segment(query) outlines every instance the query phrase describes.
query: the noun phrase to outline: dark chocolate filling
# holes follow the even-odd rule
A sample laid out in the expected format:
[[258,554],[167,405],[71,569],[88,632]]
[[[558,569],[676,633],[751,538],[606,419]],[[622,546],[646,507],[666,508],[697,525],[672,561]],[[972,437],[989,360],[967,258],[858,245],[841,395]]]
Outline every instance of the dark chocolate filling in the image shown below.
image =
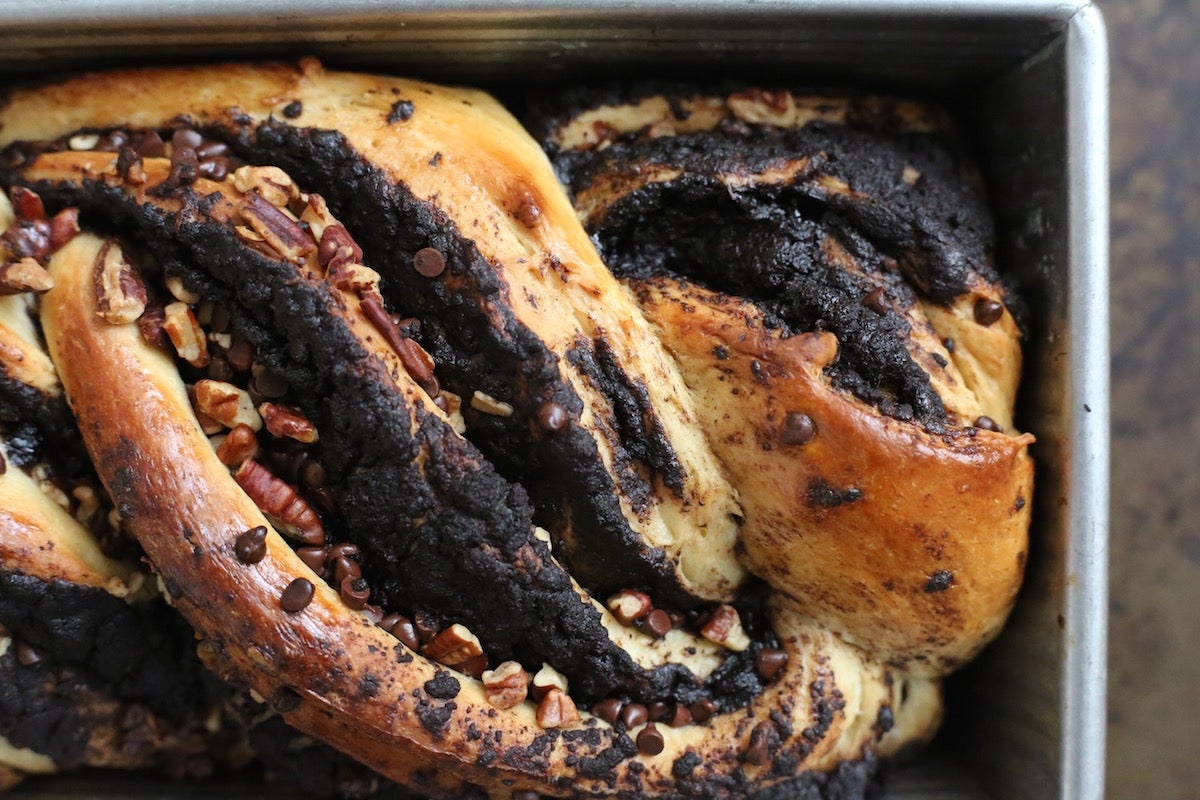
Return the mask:
[[[296,401],[321,432],[312,454],[324,468],[339,511],[330,517],[336,540],[349,540],[360,547],[362,569],[375,601],[386,609],[399,608],[466,625],[480,637],[492,662],[512,658],[533,665],[546,661],[570,676],[572,694],[581,704],[614,695],[639,701],[716,699],[723,709],[741,707],[761,690],[750,658],[730,658],[725,670],[730,675],[702,688],[683,663],[644,669],[610,640],[597,612],[578,598],[566,572],[551,560],[549,548],[533,536],[534,511],[522,487],[505,479],[471,443],[458,437],[441,418],[418,407],[408,407],[344,324],[329,315],[333,297],[324,282],[297,280],[295,268],[248,249],[226,225],[213,223],[205,215],[208,203],[184,185],[172,191],[185,202],[181,212],[171,215],[129,199],[120,188],[89,180],[80,187],[44,182],[33,187],[50,206],[79,206],[85,226],[136,232],[134,239],[158,260],[166,274],[184,277],[186,284],[227,313],[231,328],[253,344],[258,361],[295,387],[306,387]],[[436,242],[453,270],[474,247],[459,238]],[[108,486],[118,507],[136,488],[137,476],[119,475]]]
[[15,662],[15,646],[0,664],[0,735],[19,747],[27,747],[52,758],[61,766],[78,766],[93,726],[113,724],[110,717],[90,717],[88,708],[104,698],[141,704],[171,721],[182,721],[189,715],[197,715],[220,702],[224,690],[196,659],[194,634],[171,609],[161,603],[133,606],[100,589],[59,582],[47,582],[21,574],[0,572],[0,625],[8,629],[15,641],[33,648],[42,661],[27,667]]
[[[865,300],[878,285],[899,308],[908,308],[921,296],[945,304],[964,291],[975,274],[995,281],[989,258],[993,232],[983,199],[968,185],[945,137],[922,134],[884,135],[846,125],[813,122],[795,131],[736,123],[705,133],[649,138],[627,135],[603,149],[553,152],[557,169],[574,193],[612,183],[617,196],[609,209],[587,223],[608,264],[623,277],[644,278],[666,273],[693,278],[713,288],[752,300],[767,314],[768,322],[787,331],[828,330],[839,336],[840,356],[827,370],[834,382],[889,415],[941,429],[946,423],[945,410],[926,373],[905,349],[909,326],[897,312]],[[681,169],[679,177],[621,192],[625,182],[652,165]],[[769,168],[801,158],[810,159],[807,168],[783,186],[758,177]],[[861,275],[849,272],[831,260],[822,248],[832,239],[860,265]],[[849,184],[853,195],[828,192],[815,180],[825,175]],[[717,177],[728,173],[747,179],[735,190],[728,189]],[[907,166],[921,175],[911,187],[900,179]]]

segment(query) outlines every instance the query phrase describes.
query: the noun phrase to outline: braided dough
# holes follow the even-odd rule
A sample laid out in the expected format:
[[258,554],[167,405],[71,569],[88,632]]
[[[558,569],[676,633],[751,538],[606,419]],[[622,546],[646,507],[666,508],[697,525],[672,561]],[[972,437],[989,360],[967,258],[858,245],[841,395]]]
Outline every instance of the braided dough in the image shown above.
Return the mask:
[[[202,657],[227,680],[269,699],[290,723],[416,790],[435,796],[531,791],[552,796],[773,796],[806,788],[861,788],[877,759],[932,735],[941,714],[937,676],[969,657],[999,628],[1019,585],[1031,474],[1026,437],[978,428],[982,416],[1011,431],[1011,390],[988,394],[954,360],[927,379],[950,415],[906,414],[828,378],[840,345],[832,332],[788,331],[751,301],[666,275],[614,275],[585,232],[633,190],[616,179],[575,191],[576,210],[537,143],[488,95],[393,78],[333,72],[309,60],[297,65],[225,65],[91,74],[11,94],[0,109],[4,183],[34,190],[51,209],[79,208],[85,229],[44,259],[55,284],[42,298],[40,324],[98,474],[201,644]],[[261,422],[278,439],[299,436],[323,471],[310,504],[248,456],[232,463],[210,439],[211,360],[232,363],[237,335],[253,348],[259,400],[268,374],[282,380],[281,401],[240,407],[230,424]],[[968,317],[977,301],[1005,299],[983,262],[957,295],[893,309],[913,323],[913,352],[935,352],[954,325],[964,354],[983,364]],[[514,703],[497,701],[492,672],[504,662],[539,674]],[[1008,313],[987,331],[1014,370],[1017,331]],[[782,431],[800,410],[817,425],[815,437]],[[395,625],[397,614],[429,625],[419,640]],[[841,501],[810,502],[817,478]],[[865,269],[850,254],[833,251],[849,272]],[[353,567],[329,553],[353,544]],[[219,309],[227,328],[204,332]]]

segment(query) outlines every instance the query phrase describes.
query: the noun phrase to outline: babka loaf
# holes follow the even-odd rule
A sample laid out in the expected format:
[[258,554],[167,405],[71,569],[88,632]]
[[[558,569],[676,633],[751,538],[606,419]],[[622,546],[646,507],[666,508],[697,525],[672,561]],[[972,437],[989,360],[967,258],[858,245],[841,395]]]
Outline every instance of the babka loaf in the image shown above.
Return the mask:
[[85,75],[12,92],[0,108],[0,180],[16,201],[15,231],[7,243],[0,283],[15,294],[32,291],[48,352],[99,480],[175,607],[195,630],[202,660],[237,690],[262,696],[288,723],[424,796],[767,797],[861,794],[879,761],[934,734],[941,712],[938,679],[994,637],[1017,592],[1025,554],[1032,438],[1012,426],[1020,334],[991,261],[987,211],[936,114],[882,99],[840,100],[780,93],[571,94],[537,105],[527,130],[487,94],[383,76],[334,72],[310,61],[143,69]]

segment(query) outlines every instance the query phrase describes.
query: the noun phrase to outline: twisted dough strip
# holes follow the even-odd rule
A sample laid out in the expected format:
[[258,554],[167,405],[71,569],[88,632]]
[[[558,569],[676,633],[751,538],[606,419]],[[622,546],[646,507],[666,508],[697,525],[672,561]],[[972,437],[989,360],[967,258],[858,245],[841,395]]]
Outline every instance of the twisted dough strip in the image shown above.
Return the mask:
[[970,163],[955,152],[950,122],[928,108],[877,97],[844,98],[751,90],[718,95],[682,90],[673,95],[567,94],[552,110],[544,100],[538,126],[589,232],[597,239],[608,262],[626,280],[698,399],[702,428],[737,487],[746,518],[739,540],[744,563],[802,610],[882,660],[922,675],[942,675],[973,657],[998,632],[1017,594],[1026,556],[1032,485],[1031,435],[1015,431],[1011,417],[1021,367],[1020,333],[992,264],[990,221]]
[[[627,295],[601,267],[542,158],[506,114],[485,97],[401,81],[325,72],[310,64],[301,69],[221,67],[86,77],[12,98],[0,117],[4,142],[53,139],[86,128],[169,128],[184,104],[192,124],[227,139],[247,154],[275,157],[307,186],[315,184],[364,245],[366,263],[382,272],[389,301],[418,312],[441,379],[456,386],[498,353],[501,364],[484,373],[487,388],[511,390],[508,423],[481,423],[480,442],[506,471],[531,475],[569,454],[589,453],[622,490],[569,500],[569,512],[552,520],[573,574],[604,590],[636,581],[681,603],[728,599],[741,578],[726,530],[743,512],[696,432],[700,418],[678,372]],[[175,363],[145,342],[134,323],[113,324],[98,317],[93,274],[114,245],[84,234],[56,253],[51,264],[56,283],[42,311],[51,349],[98,467],[181,610],[205,639],[205,651],[226,675],[277,701],[289,719],[380,770],[427,792],[454,794],[462,783],[564,794],[740,795],[800,781],[823,784],[822,773],[928,735],[938,715],[936,685],[902,677],[775,598],[767,614],[788,663],[778,678],[706,724],[660,729],[662,752],[638,753],[630,731],[589,716],[561,728],[543,728],[530,702],[497,713],[478,681],[413,653],[355,610],[296,554],[220,462],[199,427]],[[436,442],[461,455],[459,475],[491,475],[473,449],[450,437],[454,422],[436,402],[439,387],[379,335],[363,293],[328,283],[313,240],[289,260],[275,242],[254,248],[235,230],[245,197],[195,178],[174,184],[163,164],[144,160],[144,184],[130,182],[130,163],[111,153],[38,153],[23,150],[9,172],[56,202],[141,226],[144,245],[193,290],[232,302],[247,330],[259,327],[264,349],[277,337],[275,366],[318,377],[321,389],[350,378],[379,400],[331,409],[309,400],[323,440],[337,437],[337,412],[385,411],[380,436],[398,444],[410,432],[436,430]],[[487,569],[533,562],[539,574],[558,574],[532,522],[515,514],[511,530],[514,553],[487,553]],[[659,649],[608,686],[621,692],[649,691],[669,654]],[[233,551],[240,532],[267,528],[264,559],[248,566]],[[428,247],[444,258],[445,281],[421,282],[407,265]],[[549,406],[568,415],[568,448],[530,425]],[[298,577],[316,586],[310,603],[290,614],[280,609],[280,593]],[[604,625],[602,648],[623,640],[600,609],[564,619],[568,629]],[[684,555],[699,549],[682,537],[711,527],[716,543],[699,553],[709,566],[688,571]],[[596,537],[621,559],[617,584],[587,552]],[[702,669],[673,674],[670,692],[708,691]],[[343,349],[323,352],[299,326],[304,314]],[[515,447],[530,440],[549,445],[546,459],[523,465]],[[571,665],[601,692],[600,670],[585,662]],[[621,534],[612,542],[608,496],[619,503]],[[472,353],[453,325],[460,322],[480,349]],[[503,630],[476,631],[505,648]],[[533,367],[508,371],[518,350]],[[467,601],[453,613],[487,615]],[[273,303],[255,299],[256,285],[274,294]],[[438,449],[417,449],[418,459],[437,459]],[[182,236],[180,243],[158,240],[166,230]],[[380,582],[399,599],[405,588]],[[388,261],[389,242],[401,256]]]
[[[0,297],[0,765],[7,768],[0,791],[14,784],[25,773],[38,774],[83,766],[128,768],[163,767],[181,775],[205,769],[218,741],[206,728],[220,700],[214,684],[203,679],[188,629],[163,604],[151,602],[154,593],[118,538],[106,531],[108,507],[99,499],[103,491],[88,465],[52,365],[40,343],[27,294]],[[16,222],[6,197],[0,197],[0,234]],[[92,530],[111,534],[99,539]]]

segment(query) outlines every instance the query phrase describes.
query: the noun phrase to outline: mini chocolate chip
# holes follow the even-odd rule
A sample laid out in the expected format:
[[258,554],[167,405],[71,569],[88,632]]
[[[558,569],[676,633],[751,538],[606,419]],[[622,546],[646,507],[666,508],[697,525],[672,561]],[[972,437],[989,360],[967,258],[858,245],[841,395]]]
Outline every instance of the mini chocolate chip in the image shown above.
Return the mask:
[[669,720],[673,715],[674,710],[673,703],[669,703],[664,701],[654,701],[648,707],[648,717],[651,722],[661,722]]
[[413,621],[414,627],[418,638],[422,644],[426,644],[436,636],[440,629],[437,624],[436,619],[430,614],[423,612],[417,612],[414,616]]
[[954,339],[950,337],[947,337],[943,339],[942,343],[948,353],[952,353],[955,351],[956,343]]
[[299,547],[295,552],[300,559],[312,570],[319,575],[323,576],[328,555],[326,548],[314,546]]
[[163,156],[165,151],[164,142],[157,132],[153,131],[147,131],[140,136],[136,141],[133,146],[136,152],[143,157],[147,157],[154,158]]
[[360,577],[348,575],[341,580],[339,591],[342,598],[346,605],[353,610],[358,611],[366,607],[370,595],[370,591],[368,583]]
[[742,756],[743,760],[749,764],[758,765],[766,764],[770,758],[771,739],[775,732],[772,723],[764,721],[757,724],[751,731],[748,746]]
[[198,132],[192,129],[186,128],[178,128],[173,131],[171,140],[173,147],[194,149],[200,147],[204,141],[203,136]]
[[356,558],[360,555],[360,551],[357,545],[347,542],[340,542],[328,548],[327,558],[331,563],[342,557],[351,558]]
[[806,414],[792,411],[787,413],[784,424],[780,434],[780,440],[783,444],[792,445],[800,445],[805,444],[814,438],[817,431],[815,422]]
[[529,228],[535,227],[541,216],[541,212],[536,202],[531,199],[526,199],[518,207],[516,214],[517,219],[524,227]]
[[340,556],[333,562],[335,581],[342,582],[348,578],[355,580],[361,577],[362,574],[360,566],[354,561],[344,556]]
[[261,561],[266,555],[266,549],[265,542],[267,534],[266,526],[256,526],[240,534],[237,538],[235,544],[235,555],[238,561],[247,565],[255,564]]
[[1003,427],[998,424],[995,420],[985,415],[981,415],[973,422],[973,427],[999,433],[1003,432]]
[[315,588],[312,582],[305,578],[296,578],[287,586],[281,595],[280,604],[283,610],[289,613],[298,613],[308,606],[312,600],[315,592]]
[[563,406],[555,402],[548,402],[541,405],[537,414],[538,423],[542,429],[551,433],[558,433],[566,427],[569,421],[568,413]]
[[0,453],[0,476],[4,475],[7,470],[7,462],[2,453]]
[[296,119],[302,114],[303,106],[301,100],[293,100],[282,108],[282,115],[288,119]]
[[416,271],[424,277],[431,278],[437,277],[445,271],[445,260],[443,254],[436,249],[427,247],[420,250],[415,254],[413,262]]
[[408,617],[401,616],[398,621],[387,630],[403,644],[411,650],[418,650],[420,643],[414,624]]
[[640,725],[648,721],[648,710],[646,706],[639,703],[629,703],[621,709],[618,719],[627,729],[631,729]]
[[693,716],[688,707],[676,703],[673,716],[668,720],[668,724],[672,727],[683,727],[692,724]]
[[118,130],[114,130],[103,135],[97,142],[93,149],[102,152],[117,152],[128,144],[129,140],[128,134],[124,131]]
[[272,371],[259,365],[255,365],[250,385],[250,390],[269,399],[280,399],[286,395],[290,387],[286,380]]
[[654,723],[650,722],[646,726],[637,736],[636,742],[639,752],[645,755],[652,756],[660,754],[663,750],[665,745],[665,741],[662,733],[658,731]]
[[512,794],[512,800],[541,800],[541,796],[538,792],[532,791],[517,791]]
[[640,626],[644,632],[648,633],[656,638],[662,638],[672,629],[672,623],[670,615],[665,611],[661,609],[655,609],[645,616],[640,622]]
[[313,488],[319,488],[325,485],[327,478],[326,472],[322,465],[314,460],[308,460],[303,466],[300,472],[300,476],[303,483],[306,487]]
[[884,292],[883,287],[876,286],[864,297],[862,304],[878,315],[882,316],[887,314],[888,308],[884,300]]
[[383,610],[380,606],[372,604],[367,604],[362,610],[363,614],[371,624],[378,625],[383,618],[384,614]]
[[789,655],[784,651],[771,648],[765,648],[757,653],[755,657],[755,670],[759,677],[768,682],[774,680],[787,663]]
[[269,703],[272,709],[278,713],[287,713],[295,710],[301,705],[301,697],[297,691],[287,687],[281,687],[272,693]]
[[232,164],[228,157],[219,156],[200,159],[197,169],[199,176],[215,181],[221,181],[225,179],[230,171]]
[[980,298],[974,305],[973,311],[976,322],[985,326],[989,326],[1000,320],[1003,315],[1004,310],[1004,306],[998,301],[986,298]]
[[595,705],[592,709],[593,714],[611,725],[616,723],[622,710],[622,705],[621,701],[615,698],[606,698]]
[[700,723],[705,722],[715,715],[719,707],[717,703],[710,699],[704,699],[693,702],[689,707],[690,711],[694,721]]
[[203,160],[228,156],[230,152],[230,147],[226,142],[215,139],[206,139],[203,143],[196,147],[197,156]]
[[336,499],[331,491],[326,487],[322,486],[320,487],[311,487],[306,496],[320,509],[326,512],[332,512],[336,509],[337,505]]
[[23,666],[34,666],[42,661],[41,655],[30,645],[24,642],[17,643],[15,654],[18,663]]
[[255,354],[253,345],[247,340],[239,335],[235,334],[231,345],[225,353],[225,358],[236,371],[241,372],[249,371],[252,367]]
[[225,358],[218,356],[212,356],[206,369],[206,375],[208,379],[229,384],[234,378],[234,372],[232,367]]

